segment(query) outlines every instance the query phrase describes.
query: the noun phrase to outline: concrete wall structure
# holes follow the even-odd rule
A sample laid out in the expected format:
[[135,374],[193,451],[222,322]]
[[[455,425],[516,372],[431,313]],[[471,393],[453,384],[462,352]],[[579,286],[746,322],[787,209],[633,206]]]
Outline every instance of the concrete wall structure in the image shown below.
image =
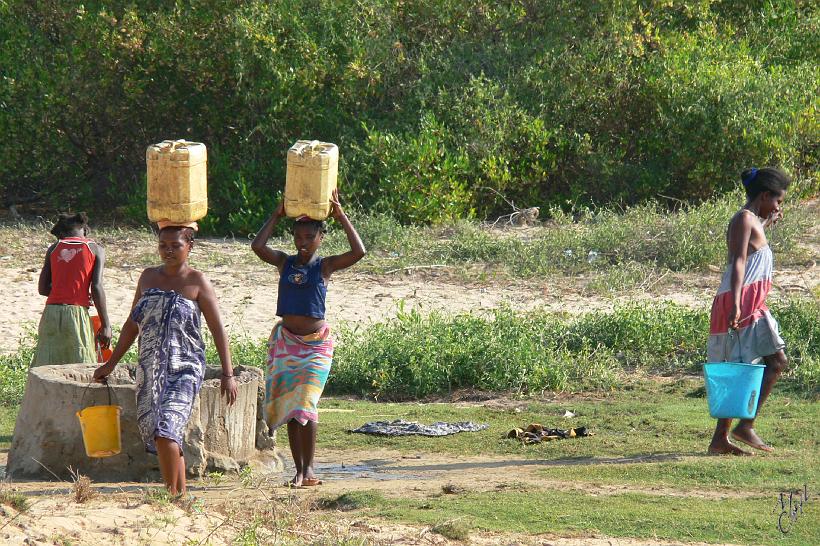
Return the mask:
[[[30,370],[25,393],[16,424],[6,472],[11,478],[70,478],[70,468],[97,481],[160,481],[156,456],[146,453],[138,432],[136,421],[136,365],[119,365],[109,379],[110,390],[104,385],[89,383],[96,365],[75,364],[36,367]],[[202,388],[195,402],[185,435],[183,448],[189,477],[203,476],[206,471],[233,471],[266,452],[274,460],[275,438],[270,435],[262,417],[262,403],[264,388],[261,369],[238,366],[235,370],[238,387],[238,396],[235,404],[229,408],[220,393],[220,369],[208,368]],[[76,412],[86,406],[108,404],[110,392],[113,404],[121,406],[121,429],[122,453],[105,458],[87,458]]]

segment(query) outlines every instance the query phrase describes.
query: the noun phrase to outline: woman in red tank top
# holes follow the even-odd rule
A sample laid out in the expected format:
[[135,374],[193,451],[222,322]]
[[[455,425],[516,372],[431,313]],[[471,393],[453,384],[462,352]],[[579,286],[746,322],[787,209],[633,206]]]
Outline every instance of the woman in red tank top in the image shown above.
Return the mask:
[[96,340],[102,347],[109,347],[112,334],[107,312],[105,295],[102,283],[104,264],[104,252],[101,246],[87,238],[87,217],[84,212],[73,215],[61,214],[51,233],[60,239],[48,248],[38,284],[39,294],[48,297],[38,330],[38,344],[31,366],[74,363],[97,363],[95,337],[88,309],[93,302],[97,309],[101,324]]

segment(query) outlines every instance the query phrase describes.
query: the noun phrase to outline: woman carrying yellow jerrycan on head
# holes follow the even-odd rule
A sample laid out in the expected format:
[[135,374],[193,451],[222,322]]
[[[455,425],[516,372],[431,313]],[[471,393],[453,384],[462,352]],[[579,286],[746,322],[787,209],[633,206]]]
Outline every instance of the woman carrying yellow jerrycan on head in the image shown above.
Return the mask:
[[266,397],[265,402],[266,420],[271,430],[287,423],[289,443],[297,473],[288,484],[293,487],[314,486],[322,483],[316,477],[313,469],[318,419],[317,405],[329,373],[333,355],[333,343],[328,324],[324,321],[327,283],[334,272],[350,267],[360,260],[366,252],[362,241],[341,207],[338,192],[334,190],[332,198],[332,217],[343,226],[350,246],[350,251],[340,255],[322,257],[317,254],[326,230],[324,222],[301,217],[294,221],[292,232],[297,253],[293,256],[266,246],[275,226],[286,213],[282,202],[252,241],[252,249],[262,260],[277,267],[279,274],[277,313],[283,319],[275,325],[268,343],[268,358],[266,372]]
[[83,212],[72,215],[62,213],[50,232],[60,240],[50,246],[46,253],[45,261],[39,277],[38,288],[40,294],[48,297],[38,330],[38,343],[31,366],[77,363],[97,363],[94,331],[88,309],[93,298],[100,320],[100,328],[96,336],[96,342],[102,347],[109,347],[112,334],[108,316],[103,281],[105,254],[103,248],[91,239],[86,238],[88,230],[88,218]]
[[94,372],[94,379],[100,381],[107,377],[139,335],[139,365],[137,369],[137,418],[139,431],[147,451],[158,455],[160,468],[165,485],[172,495],[182,495],[186,492],[185,465],[182,448],[184,431],[191,414],[193,403],[202,383],[205,370],[205,348],[200,329],[200,312],[204,317],[212,334],[222,366],[221,390],[230,406],[235,402],[237,394],[227,336],[222,325],[215,293],[207,277],[188,265],[188,257],[194,245],[194,224],[184,226],[160,224],[158,248],[163,265],[145,269],[139,279],[130,315],[123,326],[118,342],[109,361]]

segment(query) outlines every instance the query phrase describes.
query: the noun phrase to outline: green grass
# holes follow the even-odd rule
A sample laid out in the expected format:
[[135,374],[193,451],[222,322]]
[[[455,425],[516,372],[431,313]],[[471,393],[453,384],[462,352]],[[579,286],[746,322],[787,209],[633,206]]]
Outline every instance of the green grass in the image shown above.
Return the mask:
[[20,512],[26,511],[31,506],[26,496],[21,493],[7,490],[0,490],[0,504],[9,506]]
[[[667,270],[678,271],[700,270],[709,265],[724,266],[726,251],[724,234],[729,218],[744,204],[740,193],[731,193],[697,205],[684,205],[676,213],[655,202],[622,209],[606,208],[578,210],[571,214],[554,209],[550,212],[551,220],[541,227],[524,231],[488,229],[474,222],[464,221],[438,228],[400,226],[387,216],[361,216],[353,219],[372,254],[363,266],[376,272],[416,265],[433,264],[448,265],[458,270],[470,265],[489,267],[502,274],[528,278],[557,273],[570,274],[626,268],[627,272],[611,284],[631,287],[646,282],[647,277]],[[806,252],[797,245],[801,235],[814,221],[815,212],[807,205],[791,202],[785,218],[769,236],[779,264],[806,261]],[[342,232],[335,230],[329,234],[326,244],[327,253],[344,250],[347,244]],[[289,241],[283,240],[281,244],[289,246]]]
[[[726,251],[724,235],[729,218],[744,202],[739,193],[732,193],[673,212],[656,202],[623,209],[606,208],[582,209],[569,213],[554,209],[548,222],[540,227],[523,230],[491,229],[475,221],[460,221],[448,226],[430,227],[402,225],[388,215],[352,213],[353,220],[370,252],[356,267],[361,272],[380,273],[427,265],[445,266],[453,274],[474,277],[494,275],[530,278],[555,274],[602,273],[589,287],[597,293],[651,286],[667,271],[696,271],[711,265],[723,267]],[[157,263],[155,236],[147,229],[95,225],[92,236],[106,247],[108,265],[117,267],[139,269]],[[790,201],[785,219],[769,235],[779,264],[803,263],[810,257],[799,244],[807,228],[813,224],[817,207]],[[192,265],[207,271],[212,268],[245,266],[260,263],[250,248],[249,241],[229,238],[199,239],[190,258]],[[0,242],[11,257],[7,264],[31,265],[33,254],[39,267],[40,256],[53,240],[46,223],[6,225],[0,229]],[[344,232],[332,223],[322,251],[325,255],[344,252],[348,247]],[[272,245],[290,251],[293,247],[292,239],[285,235],[271,240]]]
[[16,419],[19,410],[19,406],[9,406],[0,404],[0,450],[6,450],[10,448]]
[[[448,455],[513,457],[544,461],[548,467],[544,473],[560,481],[565,479],[604,483],[617,479],[619,469],[636,468],[634,475],[623,481],[654,485],[666,485],[689,488],[742,487],[763,492],[796,487],[804,483],[820,484],[820,467],[813,461],[820,446],[820,403],[792,397],[780,384],[765,405],[756,424],[757,432],[777,448],[776,454],[748,461],[734,458],[707,457],[705,453],[714,427],[714,420],[709,417],[706,399],[699,397],[702,379],[681,379],[662,382],[645,380],[607,392],[566,395],[553,402],[521,399],[500,409],[473,404],[433,403],[378,403],[332,399],[322,401],[319,449],[368,451],[375,448],[392,449],[409,453],[427,452]],[[486,431],[457,434],[444,439],[415,436],[394,438],[347,433],[366,421],[399,419],[428,423],[439,421],[471,421],[490,425]],[[595,433],[593,437],[562,440],[527,446],[505,436],[514,427],[526,427],[530,422],[561,428],[587,426]],[[573,418],[562,417],[567,408],[577,415]],[[657,468],[656,472],[641,473],[638,468]],[[343,412],[322,412],[330,408],[352,410]]]
[[0,407],[7,406],[14,406],[20,402],[25,388],[27,375],[34,353],[37,335],[35,331],[31,330],[21,336],[20,344],[16,353],[8,354],[0,354]]
[[[793,398],[777,387],[756,423],[756,430],[776,447],[776,453],[747,458],[707,456],[705,452],[714,426],[703,399],[696,396],[703,380],[682,379],[668,382],[645,381],[617,391],[562,397],[555,401],[520,400],[501,407],[459,404],[378,403],[333,399],[322,400],[321,408],[347,409],[353,412],[322,412],[318,451],[339,450],[364,454],[380,449],[415,455],[385,470],[424,475],[425,470],[440,470],[438,461],[426,463],[424,453],[452,456],[453,462],[479,473],[486,467],[497,472],[509,469],[510,487],[468,489],[462,493],[447,495],[433,493],[421,498],[364,490],[322,500],[320,506],[396,522],[434,526],[455,522],[462,533],[484,531],[567,536],[600,534],[615,537],[752,544],[811,544],[820,531],[820,513],[811,502],[820,485],[820,470],[815,459],[820,446],[820,403]],[[398,418],[423,422],[471,420],[490,424],[490,430],[438,438],[409,437],[399,438],[375,437],[345,432],[367,421]],[[533,422],[562,428],[585,425],[593,429],[595,436],[528,446],[503,438],[506,430]],[[778,493],[801,488],[805,483],[809,486],[810,500],[787,538],[777,531]],[[522,465],[544,479],[525,478],[515,469]],[[564,411],[571,408],[577,416],[570,419],[562,417]],[[495,457],[475,461],[463,457]]]
[[439,527],[456,518],[463,533],[474,530],[585,537],[602,534],[609,537],[629,537],[657,540],[724,542],[747,544],[813,544],[820,531],[820,518],[810,504],[787,536],[781,535],[776,526],[780,510],[775,496],[760,498],[726,498],[722,499],[669,496],[634,493],[599,495],[573,491],[542,490],[523,492],[482,492],[443,496],[418,500],[387,497],[369,493],[374,498],[364,513],[371,517]]

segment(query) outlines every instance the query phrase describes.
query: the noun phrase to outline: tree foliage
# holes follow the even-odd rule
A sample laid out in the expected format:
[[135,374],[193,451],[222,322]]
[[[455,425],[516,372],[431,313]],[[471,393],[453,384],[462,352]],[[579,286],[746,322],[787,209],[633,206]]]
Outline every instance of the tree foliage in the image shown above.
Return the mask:
[[52,207],[79,207],[144,219],[145,146],[170,137],[206,142],[209,152],[210,229],[246,232],[256,229],[283,189],[286,149],[298,138],[315,138],[338,143],[342,152],[341,183],[345,196],[362,207],[387,212],[409,223],[494,214],[507,208],[498,192],[520,206],[641,201],[661,194],[693,201],[734,186],[739,171],[748,165],[779,164],[817,190],[820,15],[815,3],[780,0],[600,0],[587,2],[518,0],[327,0],[320,2],[223,0],[71,2],[60,0],[0,0],[0,135],[0,184],[7,205],[37,198]]

